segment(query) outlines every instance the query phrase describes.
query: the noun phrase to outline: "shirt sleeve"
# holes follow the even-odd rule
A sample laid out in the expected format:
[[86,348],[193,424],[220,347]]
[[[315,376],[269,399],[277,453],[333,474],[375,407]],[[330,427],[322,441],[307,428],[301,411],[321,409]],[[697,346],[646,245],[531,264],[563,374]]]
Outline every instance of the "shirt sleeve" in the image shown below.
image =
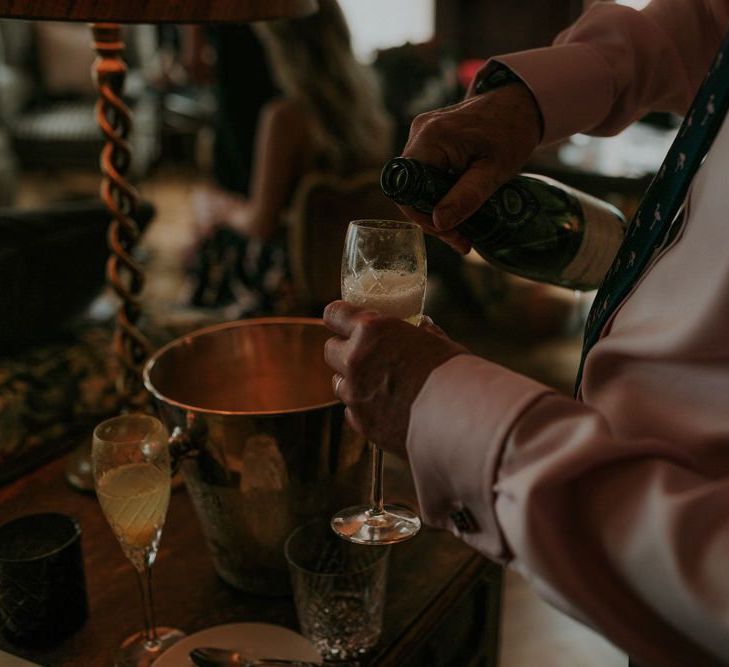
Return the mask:
[[[684,667],[688,665],[718,665],[729,656],[729,635],[723,622],[729,615],[729,582],[724,565],[729,549],[729,483],[699,465],[677,441],[616,439],[602,413],[519,374],[472,355],[460,355],[433,371],[413,405],[407,447],[423,518],[429,524],[450,529],[479,551],[524,573],[543,597],[570,615],[593,627],[630,653],[640,664]],[[458,533],[448,515],[466,507],[475,519],[473,531]]]
[[650,111],[669,111],[685,113],[695,94],[729,24],[729,4],[724,0],[654,0],[642,11],[607,2],[597,2],[572,26],[561,33],[552,46],[500,56],[493,58],[516,72],[530,89],[538,102],[544,121],[543,143],[549,143],[579,132],[601,135],[615,134]]

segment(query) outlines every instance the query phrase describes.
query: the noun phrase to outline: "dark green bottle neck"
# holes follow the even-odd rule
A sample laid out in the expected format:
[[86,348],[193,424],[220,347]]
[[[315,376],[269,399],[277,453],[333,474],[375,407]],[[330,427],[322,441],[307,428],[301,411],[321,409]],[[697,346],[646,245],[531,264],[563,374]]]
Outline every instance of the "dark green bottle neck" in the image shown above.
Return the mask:
[[[533,217],[539,211],[539,203],[536,198],[529,190],[529,183],[532,179],[522,176],[518,176],[499,188],[474,214],[456,228],[475,244],[491,244],[498,241],[499,237]],[[456,176],[413,159],[398,157],[388,162],[383,169],[381,177],[381,186],[384,193],[399,204],[409,206],[430,215],[435,207],[457,181]]]
[[435,206],[446,194],[456,182],[456,178],[448,173],[409,158],[394,158],[384,166],[381,176],[381,186],[384,193],[398,204],[410,206],[424,213],[430,214]]

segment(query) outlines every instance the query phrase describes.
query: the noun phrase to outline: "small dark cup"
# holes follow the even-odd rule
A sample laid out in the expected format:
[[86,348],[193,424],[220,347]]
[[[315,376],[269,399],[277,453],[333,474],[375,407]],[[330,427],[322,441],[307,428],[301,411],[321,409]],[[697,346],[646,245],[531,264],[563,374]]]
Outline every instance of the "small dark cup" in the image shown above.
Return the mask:
[[51,645],[69,636],[83,624],[89,614],[81,548],[81,532],[78,523],[72,518],[63,514],[45,513],[24,516],[0,526],[0,629],[5,637],[16,644]]

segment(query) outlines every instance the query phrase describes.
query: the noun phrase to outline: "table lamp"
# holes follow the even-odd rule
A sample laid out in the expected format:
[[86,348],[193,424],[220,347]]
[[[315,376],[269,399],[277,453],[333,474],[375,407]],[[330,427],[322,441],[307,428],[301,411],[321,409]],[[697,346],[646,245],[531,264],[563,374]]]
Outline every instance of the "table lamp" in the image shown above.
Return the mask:
[[[301,17],[318,9],[316,0],[0,0],[0,18],[35,20],[81,21],[89,23],[93,36],[93,46],[98,54],[93,67],[99,96],[96,107],[96,119],[106,140],[101,155],[101,196],[110,213],[109,240],[110,256],[107,265],[107,281],[121,299],[117,314],[113,343],[113,351],[119,362],[117,389],[125,406],[130,409],[140,409],[146,404],[146,396],[142,379],[142,368],[151,351],[150,344],[137,326],[140,310],[140,295],[144,282],[143,269],[132,256],[140,234],[135,218],[139,195],[126,177],[131,158],[130,146],[127,141],[132,121],[131,111],[121,98],[127,68],[122,56],[124,45],[121,36],[121,23],[237,23],[269,19]],[[77,475],[72,483],[79,488],[86,488]]]

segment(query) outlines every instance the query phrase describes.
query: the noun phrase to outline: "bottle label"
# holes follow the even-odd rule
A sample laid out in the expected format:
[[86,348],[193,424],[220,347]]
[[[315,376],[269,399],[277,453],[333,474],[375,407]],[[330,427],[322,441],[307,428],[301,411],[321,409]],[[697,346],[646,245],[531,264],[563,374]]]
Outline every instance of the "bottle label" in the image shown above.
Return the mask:
[[611,211],[611,207],[606,206],[605,202],[570,188],[572,195],[579,201],[584,217],[583,237],[578,250],[571,262],[563,269],[561,278],[563,282],[596,289],[602,281],[610,267],[623,240],[625,227],[618,212]]

